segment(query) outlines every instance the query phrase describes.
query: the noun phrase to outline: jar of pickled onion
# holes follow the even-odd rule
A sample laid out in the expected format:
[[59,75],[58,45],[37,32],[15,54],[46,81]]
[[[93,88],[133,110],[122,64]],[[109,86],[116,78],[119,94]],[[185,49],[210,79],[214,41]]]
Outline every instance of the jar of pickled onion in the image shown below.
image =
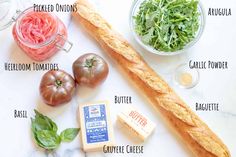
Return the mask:
[[35,12],[32,6],[22,12],[18,11],[11,19],[10,23],[15,22],[13,27],[12,32],[14,39],[19,47],[31,58],[36,61],[43,61],[51,57],[60,50],[68,52],[71,48],[73,44],[67,40],[67,31],[65,26],[63,22],[54,14],[50,12]]

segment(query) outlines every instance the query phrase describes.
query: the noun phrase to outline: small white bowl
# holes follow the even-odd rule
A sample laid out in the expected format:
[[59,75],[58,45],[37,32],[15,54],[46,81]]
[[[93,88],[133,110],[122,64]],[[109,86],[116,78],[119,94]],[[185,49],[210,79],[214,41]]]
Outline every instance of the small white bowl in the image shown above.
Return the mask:
[[[178,85],[178,86],[182,88],[189,89],[195,87],[199,82],[200,78],[200,74],[198,70],[196,69],[190,69],[187,63],[186,63],[179,65],[175,70],[173,76],[174,83]],[[191,76],[191,83],[187,84],[183,84],[181,81],[181,77],[184,77],[182,76],[186,74]]]

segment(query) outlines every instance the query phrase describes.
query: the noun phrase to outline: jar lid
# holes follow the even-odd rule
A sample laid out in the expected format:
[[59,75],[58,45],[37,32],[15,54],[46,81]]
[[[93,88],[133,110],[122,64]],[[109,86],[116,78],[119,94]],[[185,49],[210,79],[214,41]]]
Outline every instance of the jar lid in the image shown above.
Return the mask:
[[17,3],[15,3],[10,0],[0,0],[0,31],[9,27],[15,20],[15,18],[17,14],[17,6],[16,8]]

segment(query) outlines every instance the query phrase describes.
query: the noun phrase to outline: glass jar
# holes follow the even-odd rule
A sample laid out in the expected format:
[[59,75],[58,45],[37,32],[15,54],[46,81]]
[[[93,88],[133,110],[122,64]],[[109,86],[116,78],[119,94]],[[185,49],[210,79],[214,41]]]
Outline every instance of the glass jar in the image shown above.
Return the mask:
[[[64,51],[69,52],[73,44],[67,40],[67,31],[65,26],[63,22],[54,14],[50,12],[35,12],[32,6],[22,12],[18,10],[15,12],[14,16],[11,16],[10,21],[1,28],[5,28],[15,21],[12,32],[14,39],[19,47],[32,59],[36,61],[43,61],[51,57],[60,50]],[[9,4],[14,2],[9,1],[8,0]],[[6,6],[6,1],[5,4]]]

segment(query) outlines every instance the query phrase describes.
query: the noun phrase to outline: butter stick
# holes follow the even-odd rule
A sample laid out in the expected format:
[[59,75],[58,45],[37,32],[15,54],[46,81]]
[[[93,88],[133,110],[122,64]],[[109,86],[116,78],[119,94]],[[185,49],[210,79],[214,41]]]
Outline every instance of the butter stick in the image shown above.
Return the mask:
[[144,141],[148,138],[155,128],[155,124],[148,118],[135,108],[133,106],[129,105],[127,105],[124,110],[120,113],[119,113],[117,117],[118,117],[118,121],[131,131],[134,135],[138,137],[143,141]]
[[99,102],[95,103],[81,104],[79,106],[79,118],[81,130],[81,136],[83,148],[83,150],[87,152],[90,151],[101,151],[104,145],[114,145],[113,129],[112,126],[110,118],[110,112],[108,102]]

